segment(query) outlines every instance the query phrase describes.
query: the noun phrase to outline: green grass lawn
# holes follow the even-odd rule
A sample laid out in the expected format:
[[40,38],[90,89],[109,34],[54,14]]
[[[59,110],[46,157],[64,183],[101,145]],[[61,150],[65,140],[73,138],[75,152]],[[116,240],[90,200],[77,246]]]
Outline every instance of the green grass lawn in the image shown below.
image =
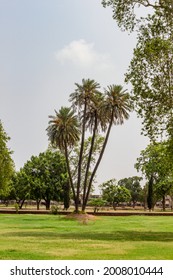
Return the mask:
[[74,220],[69,220],[63,216],[45,215],[18,215],[16,214],[10,215],[0,214],[0,259],[33,260],[43,259],[46,260],[102,260],[118,259],[123,260],[137,259],[142,260],[155,260],[164,259],[173,260],[173,217],[157,216],[158,217],[144,216],[112,217],[100,217],[95,221],[90,221],[87,225]]

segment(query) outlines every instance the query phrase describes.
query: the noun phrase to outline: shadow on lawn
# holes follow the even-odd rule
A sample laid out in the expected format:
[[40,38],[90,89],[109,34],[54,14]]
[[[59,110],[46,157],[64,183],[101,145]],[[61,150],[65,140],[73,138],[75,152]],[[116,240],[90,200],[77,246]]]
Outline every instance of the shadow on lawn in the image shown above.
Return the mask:
[[56,238],[65,239],[89,240],[112,241],[152,241],[165,242],[169,242],[173,241],[173,232],[151,232],[125,231],[118,231],[110,233],[88,232],[80,232],[76,233],[70,232],[65,233],[47,232],[35,231],[37,232],[29,231],[22,231],[24,232],[6,233],[5,236],[7,237],[14,236],[22,238],[29,237],[48,239]]

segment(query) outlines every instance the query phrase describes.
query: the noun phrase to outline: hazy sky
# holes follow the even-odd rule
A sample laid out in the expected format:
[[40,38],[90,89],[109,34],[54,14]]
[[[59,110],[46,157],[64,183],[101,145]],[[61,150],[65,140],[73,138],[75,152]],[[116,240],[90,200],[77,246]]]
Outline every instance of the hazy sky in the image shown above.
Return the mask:
[[[130,62],[135,44],[135,36],[120,31],[112,17],[111,9],[104,9],[101,4],[101,0],[4,0],[0,0],[0,118],[6,131],[11,138],[9,146],[14,152],[13,157],[17,171],[32,155],[36,155],[46,150],[48,143],[46,131],[48,124],[48,115],[54,114],[54,109],[58,110],[62,106],[68,105],[69,94],[74,91],[75,83],[81,83],[82,78],[88,78],[95,79],[103,87],[112,84],[120,84],[127,88],[130,87],[124,84],[124,75]],[[145,148],[148,142],[146,138],[140,135],[141,124],[133,112],[130,119],[124,125],[113,127],[103,160],[98,171],[97,181],[99,183],[112,178],[120,179],[126,177],[137,175],[134,164],[141,150]]]

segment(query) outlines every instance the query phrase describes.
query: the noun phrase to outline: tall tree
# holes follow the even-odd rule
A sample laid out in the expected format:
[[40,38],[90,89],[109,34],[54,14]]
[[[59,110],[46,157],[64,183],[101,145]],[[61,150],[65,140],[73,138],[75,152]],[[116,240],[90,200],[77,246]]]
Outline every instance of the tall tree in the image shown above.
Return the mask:
[[139,35],[137,45],[134,51],[134,55],[132,60],[126,77],[126,81],[131,83],[133,87],[132,94],[132,98],[135,104],[135,109],[138,115],[143,118],[143,132],[151,138],[149,139],[157,139],[158,136],[164,136],[168,135],[169,137],[173,135],[172,129],[173,113],[173,35],[173,19],[171,24],[169,24],[160,17],[161,12],[158,12],[147,19],[146,24],[141,26]]
[[1,197],[3,197],[8,193],[11,182],[11,179],[14,173],[14,163],[11,157],[12,153],[8,147],[7,144],[10,139],[4,129],[1,120],[0,122],[0,193]]
[[[173,109],[173,66],[172,62],[173,58],[173,0],[127,0],[103,0],[102,3],[104,7],[111,6],[113,10],[113,17],[121,28],[132,31],[136,29],[138,34],[137,39],[137,45],[134,51],[134,55],[130,65],[129,70],[126,76],[126,82],[130,82],[132,85],[132,98],[135,103],[135,109],[137,113],[143,120],[143,132],[153,140],[155,138],[163,134],[173,137],[173,130],[172,126],[173,114],[172,107]],[[140,14],[138,18],[138,8],[142,8],[142,12],[145,8],[146,13],[145,16]]]
[[132,105],[130,101],[129,95],[123,88],[121,85],[109,85],[104,91],[104,102],[101,103],[100,110],[101,111],[100,124],[103,132],[105,132],[105,139],[102,146],[99,157],[98,158],[95,166],[91,175],[88,186],[88,190],[86,194],[85,204],[85,206],[88,199],[90,190],[92,183],[94,177],[101,161],[110,135],[111,129],[113,125],[121,125],[125,122],[123,121],[129,119],[129,113],[132,109]]
[[[72,103],[73,108],[78,111],[80,117],[81,125],[81,137],[80,150],[78,164],[77,185],[76,202],[78,206],[79,203],[79,198],[81,186],[81,176],[82,166],[83,154],[85,138],[85,135],[87,123],[87,116],[95,102],[95,96],[99,95],[98,88],[99,90],[100,86],[98,83],[93,80],[87,79],[88,80],[83,79],[82,81],[82,85],[76,83],[76,88],[75,92],[70,95],[70,100]],[[92,152],[92,145],[91,147],[91,151],[88,158],[87,170],[86,171],[86,178],[85,180],[87,180],[87,174],[89,170],[89,168],[91,157],[90,159]],[[86,181],[85,181],[84,192],[86,192]],[[94,128],[93,133],[95,133],[95,132],[97,128],[98,127]],[[94,141],[95,136],[93,134],[93,143]],[[93,117],[89,118],[93,120]]]
[[[62,130],[58,129],[62,123],[59,119],[60,112],[56,112],[56,116],[51,118],[48,129],[47,129],[50,142],[54,145],[61,148],[65,152],[71,187],[73,191],[73,195],[75,203],[75,211],[79,212],[79,197],[82,189],[83,194],[82,203],[82,210],[85,211],[86,206],[92,186],[95,175],[104,153],[107,144],[111,129],[113,125],[121,124],[129,117],[129,113],[132,109],[128,93],[120,86],[112,85],[107,88],[104,93],[99,92],[100,85],[93,80],[88,79],[88,80],[82,79],[82,85],[76,84],[76,91],[70,95],[70,100],[72,103],[72,107],[76,114],[72,116],[75,120],[75,124],[73,124],[73,129],[71,127],[70,132],[76,127],[77,134],[70,146],[66,140],[64,145],[60,145],[60,139],[65,137],[61,136],[64,132],[64,127],[68,128],[68,125],[73,123],[68,121],[66,127],[64,123]],[[72,172],[69,160],[69,155],[76,146],[77,143],[79,146],[79,151],[77,163],[77,181],[73,179]],[[93,164],[93,157],[96,150],[98,151],[96,147],[99,133],[103,133],[104,141],[99,149],[100,151],[94,165]],[[88,156],[85,160],[86,164],[86,169],[84,177],[82,175],[82,168],[86,150],[85,149],[85,141],[89,134],[90,138]],[[66,133],[67,141],[70,137],[68,135],[68,131],[66,128]],[[79,141],[79,131],[81,132]]]
[[70,169],[69,155],[71,150],[76,144],[79,140],[79,138],[80,132],[78,119],[74,112],[71,108],[65,107],[60,107],[62,108],[58,111],[60,112],[55,111],[56,115],[54,116],[49,116],[50,119],[48,129],[47,127],[47,132],[50,143],[52,144],[54,148],[58,147],[64,154],[65,155],[68,173],[70,185],[71,189],[72,189],[74,201],[75,203],[76,211],[78,211],[78,200],[76,195],[75,188],[72,176],[71,167]]

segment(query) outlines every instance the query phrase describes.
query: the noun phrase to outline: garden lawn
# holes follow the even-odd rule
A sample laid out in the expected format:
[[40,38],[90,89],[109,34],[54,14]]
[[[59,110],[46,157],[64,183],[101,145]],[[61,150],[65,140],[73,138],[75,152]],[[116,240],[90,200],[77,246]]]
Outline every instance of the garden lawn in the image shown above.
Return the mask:
[[123,260],[133,260],[137,259],[142,260],[160,260],[173,260],[173,216],[158,216],[154,217],[148,216],[100,217],[96,220],[90,220],[87,224],[74,220],[67,219],[65,216],[43,215],[34,215],[0,214],[0,260],[10,260],[76,260],[114,260],[118,259]]

